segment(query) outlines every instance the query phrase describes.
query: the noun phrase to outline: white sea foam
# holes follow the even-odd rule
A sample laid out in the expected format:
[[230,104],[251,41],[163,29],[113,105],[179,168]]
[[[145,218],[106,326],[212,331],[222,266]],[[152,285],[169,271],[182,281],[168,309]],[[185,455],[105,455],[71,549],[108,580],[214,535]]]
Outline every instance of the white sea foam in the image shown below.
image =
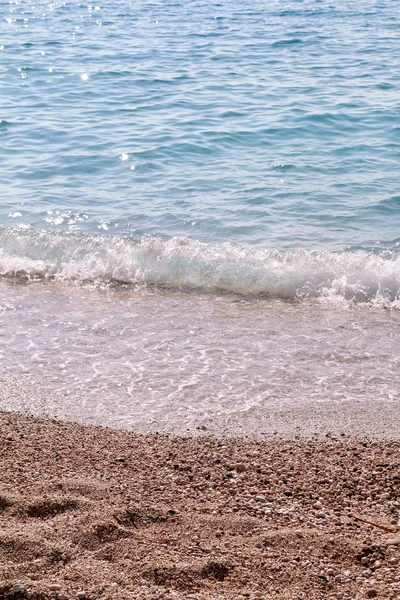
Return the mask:
[[246,295],[262,295],[280,298],[295,299],[312,298],[331,303],[353,302],[400,307],[400,254],[392,252],[378,254],[365,250],[335,252],[298,250],[288,252],[231,244],[210,245],[186,238],[174,238],[167,240],[157,237],[145,236],[139,239],[107,236],[27,231],[5,228],[0,228],[0,274],[7,278],[73,280],[101,283],[118,282],[129,284],[149,284],[177,288],[189,288],[201,291],[224,292]]

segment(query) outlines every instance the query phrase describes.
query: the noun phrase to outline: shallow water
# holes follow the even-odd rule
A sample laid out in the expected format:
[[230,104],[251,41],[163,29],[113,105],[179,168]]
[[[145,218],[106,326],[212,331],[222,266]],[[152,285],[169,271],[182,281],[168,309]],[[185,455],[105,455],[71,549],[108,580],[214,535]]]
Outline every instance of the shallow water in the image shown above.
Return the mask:
[[[310,302],[299,303],[275,300],[248,300],[230,295],[213,295],[154,289],[101,290],[91,287],[39,283],[28,285],[1,285],[1,370],[27,383],[35,392],[31,404],[17,395],[10,401],[19,408],[87,422],[158,431],[191,431],[205,423],[211,430],[215,422],[221,427],[242,417],[254,424],[277,410],[295,410],[304,403],[312,410],[319,405],[337,406],[338,414],[350,404],[398,405],[400,384],[400,313],[396,310],[353,308],[340,311]],[[42,404],[39,395],[44,392]]]
[[0,408],[19,409],[123,427],[186,431],[210,422],[224,424],[250,415],[250,429],[274,411],[305,409],[311,413],[319,406],[356,406],[397,407],[400,396],[400,236],[400,151],[399,4],[391,0],[370,0],[366,2],[302,0],[260,2],[217,0],[88,3],[14,0],[0,5],[0,310],[0,376],[24,386],[24,395],[0,385]]

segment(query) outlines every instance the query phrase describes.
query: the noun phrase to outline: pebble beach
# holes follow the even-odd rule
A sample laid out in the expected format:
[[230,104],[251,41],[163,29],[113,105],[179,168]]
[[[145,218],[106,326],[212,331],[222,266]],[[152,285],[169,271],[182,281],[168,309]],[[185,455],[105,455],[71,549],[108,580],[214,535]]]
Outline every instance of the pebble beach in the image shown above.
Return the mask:
[[398,441],[353,440],[347,435],[329,436],[322,440],[280,438],[261,441],[248,438],[184,437],[140,434],[3,412],[0,417],[0,599],[87,600],[153,599],[200,600],[242,598],[252,600],[363,600],[369,598],[397,599],[400,595],[400,445]]

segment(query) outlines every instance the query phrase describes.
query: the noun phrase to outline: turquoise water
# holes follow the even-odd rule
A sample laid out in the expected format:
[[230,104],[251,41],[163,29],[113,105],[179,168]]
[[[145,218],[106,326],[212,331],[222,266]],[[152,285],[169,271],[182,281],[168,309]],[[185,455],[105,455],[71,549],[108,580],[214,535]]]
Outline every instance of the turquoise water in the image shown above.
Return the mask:
[[188,1],[79,3],[73,2],[21,1],[0,4],[0,40],[1,104],[0,111],[1,225],[131,236],[150,234],[163,237],[184,236],[210,244],[229,242],[283,250],[298,248],[331,249],[379,246],[398,248],[400,237],[400,44],[400,8],[394,0],[272,1]]
[[[313,416],[316,406],[397,406],[400,395],[399,365],[400,303],[400,6],[393,0],[216,1],[54,2],[20,0],[0,2],[0,377],[12,381],[8,387],[0,386],[0,408],[122,426],[186,432],[202,424],[219,431],[233,421],[245,431],[271,430],[271,413],[301,408]],[[17,390],[20,384],[26,392],[4,396],[4,389]]]

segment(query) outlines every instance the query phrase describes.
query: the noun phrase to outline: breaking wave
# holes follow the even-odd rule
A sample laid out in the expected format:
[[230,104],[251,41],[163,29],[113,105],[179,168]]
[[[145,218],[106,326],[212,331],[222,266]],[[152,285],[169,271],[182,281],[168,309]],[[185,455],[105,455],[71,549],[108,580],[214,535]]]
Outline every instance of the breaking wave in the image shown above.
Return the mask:
[[249,296],[260,295],[286,299],[314,298],[320,301],[366,303],[389,307],[400,307],[400,254],[396,249],[378,253],[372,249],[355,249],[336,252],[303,250],[283,251],[231,244],[210,245],[186,238],[163,239],[159,237],[145,236],[141,238],[123,237],[13,229],[2,227],[0,231],[0,273],[2,277],[29,281],[47,279],[105,284],[112,282],[135,285],[142,284],[158,285],[173,288],[184,288],[207,292],[226,292]]

